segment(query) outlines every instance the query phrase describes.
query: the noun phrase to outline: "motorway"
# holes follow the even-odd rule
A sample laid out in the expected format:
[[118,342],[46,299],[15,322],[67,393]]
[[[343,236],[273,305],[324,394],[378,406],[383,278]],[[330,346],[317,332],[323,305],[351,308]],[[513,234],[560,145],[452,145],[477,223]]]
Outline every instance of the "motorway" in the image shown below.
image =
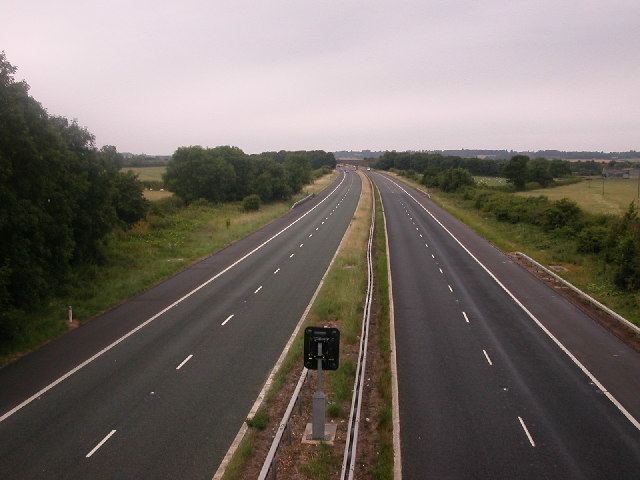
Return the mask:
[[[635,419],[640,418],[640,355],[614,337],[575,307],[419,192],[381,174],[370,172],[370,176],[380,190],[387,222],[396,337],[402,476],[407,479],[497,479],[640,478],[640,429]],[[567,348],[594,378],[590,378],[559,344]],[[619,401],[625,413],[613,403]]]
[[3,480],[47,478],[83,479],[116,478],[211,478],[220,463],[309,302],[329,264],[355,211],[362,184],[354,171],[339,171],[337,180],[323,192],[272,223],[131,300],[98,317],[0,371],[0,476]]

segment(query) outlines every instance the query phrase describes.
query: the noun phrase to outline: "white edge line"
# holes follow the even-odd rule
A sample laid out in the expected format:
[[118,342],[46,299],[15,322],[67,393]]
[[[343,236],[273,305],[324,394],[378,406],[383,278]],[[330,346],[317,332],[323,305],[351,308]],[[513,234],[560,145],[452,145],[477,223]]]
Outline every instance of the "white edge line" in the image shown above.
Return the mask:
[[387,257],[388,287],[389,303],[390,331],[390,346],[392,386],[392,412],[393,434],[394,475],[394,480],[402,480],[402,474],[401,448],[400,431],[399,395],[396,348],[395,322],[392,279],[388,232],[387,227],[386,212],[384,206],[383,199],[380,190],[376,183],[376,188],[380,195],[385,233],[385,238]]
[[532,447],[535,447],[535,443],[532,437],[523,420],[519,415],[518,417],[519,421]]
[[156,319],[218,278],[237,265],[297,223],[313,211],[333,195],[338,188],[342,185],[346,177],[346,172],[339,184],[324,198],[309,210],[249,252],[209,279],[163,309],[130,331],[66,373],[13,408],[5,413],[0,418],[0,422],[5,420],[18,411],[96,359]]
[[193,354],[189,354],[176,368],[176,370],[178,370],[188,362],[193,356]]
[[254,292],[254,294],[257,294],[263,287],[261,284]]
[[90,458],[108,439],[116,433],[116,430],[114,429],[103,438],[86,456],[86,458]]
[[463,311],[462,313],[465,319],[466,323],[470,323],[467,315],[466,312]]
[[518,300],[515,296],[486,266],[445,226],[425,207],[420,203],[408,192],[394,181],[389,179],[401,189],[432,217],[466,252],[507,294],[538,326],[579,368],[602,392],[619,410],[631,423],[636,429],[640,430],[640,424],[608,390],[604,386],[559,340],[531,313],[523,303]]
[[[250,418],[254,416],[260,407],[272,383],[275,376],[288,353],[314,302],[324,282],[326,277],[343,245],[348,227],[347,227],[339,244],[311,299],[277,361],[271,371],[264,385],[246,418]],[[244,437],[248,429],[246,422],[243,423],[215,473],[212,480],[222,480],[228,465]]]
[[490,366],[494,365],[493,364],[487,352],[483,348],[483,352],[486,359]]
[[236,315],[234,314],[232,314],[228,316],[221,324],[221,326],[223,326]]

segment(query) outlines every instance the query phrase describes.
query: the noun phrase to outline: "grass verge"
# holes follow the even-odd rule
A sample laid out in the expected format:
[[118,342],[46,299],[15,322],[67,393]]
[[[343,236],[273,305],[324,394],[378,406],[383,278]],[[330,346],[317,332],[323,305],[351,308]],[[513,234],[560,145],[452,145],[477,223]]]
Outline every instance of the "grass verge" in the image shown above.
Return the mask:
[[385,229],[380,193],[376,191],[376,214],[373,250],[375,275],[374,302],[373,307],[376,321],[372,328],[377,334],[377,344],[380,363],[379,372],[373,372],[379,376],[376,387],[380,397],[380,403],[377,422],[375,446],[377,457],[371,468],[371,477],[377,480],[393,480],[394,468],[393,440],[392,401],[392,379],[391,368],[389,291]]
[[60,295],[53,298],[44,306],[21,319],[23,325],[19,333],[11,344],[0,343],[0,366],[9,362],[68,330],[66,319],[68,305],[72,306],[75,321],[81,323],[162,281],[202,258],[218,251],[236,240],[244,237],[287,212],[293,202],[310,193],[316,193],[331,183],[335,177],[334,173],[319,178],[302,193],[287,202],[277,202],[265,205],[257,212],[243,212],[241,201],[215,205],[197,201],[185,208],[171,207],[172,201],[168,200],[150,213],[145,221],[140,222],[128,231],[118,231],[111,234],[106,243],[103,264],[85,266],[78,270],[71,282]]

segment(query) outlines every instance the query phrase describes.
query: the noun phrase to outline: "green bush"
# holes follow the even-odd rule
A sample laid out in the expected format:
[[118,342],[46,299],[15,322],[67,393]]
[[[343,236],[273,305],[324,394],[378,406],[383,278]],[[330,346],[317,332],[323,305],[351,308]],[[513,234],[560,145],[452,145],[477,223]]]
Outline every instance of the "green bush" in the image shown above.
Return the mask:
[[602,251],[605,247],[609,233],[609,229],[605,226],[601,225],[589,225],[580,231],[577,236],[577,251],[580,253],[586,253],[593,254]]
[[441,173],[438,180],[440,189],[446,192],[454,192],[464,187],[473,186],[475,185],[475,181],[471,175],[467,170],[460,168],[451,168]]
[[549,208],[545,211],[542,227],[549,231],[567,226],[572,227],[576,227],[581,215],[581,210],[577,203],[568,199],[564,198],[558,201],[553,202]]
[[261,202],[260,197],[256,194],[252,194],[247,196],[243,200],[243,209],[246,211],[256,211],[260,209]]

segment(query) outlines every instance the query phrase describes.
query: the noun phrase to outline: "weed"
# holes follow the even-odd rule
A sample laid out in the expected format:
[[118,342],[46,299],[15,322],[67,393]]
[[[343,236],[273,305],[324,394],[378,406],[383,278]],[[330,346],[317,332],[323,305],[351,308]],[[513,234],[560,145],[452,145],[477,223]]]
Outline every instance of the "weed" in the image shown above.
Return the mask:
[[338,455],[334,454],[330,446],[323,443],[321,443],[316,451],[307,462],[301,465],[300,469],[303,474],[309,478],[315,480],[329,480],[332,474],[335,474],[340,465],[340,459]]

